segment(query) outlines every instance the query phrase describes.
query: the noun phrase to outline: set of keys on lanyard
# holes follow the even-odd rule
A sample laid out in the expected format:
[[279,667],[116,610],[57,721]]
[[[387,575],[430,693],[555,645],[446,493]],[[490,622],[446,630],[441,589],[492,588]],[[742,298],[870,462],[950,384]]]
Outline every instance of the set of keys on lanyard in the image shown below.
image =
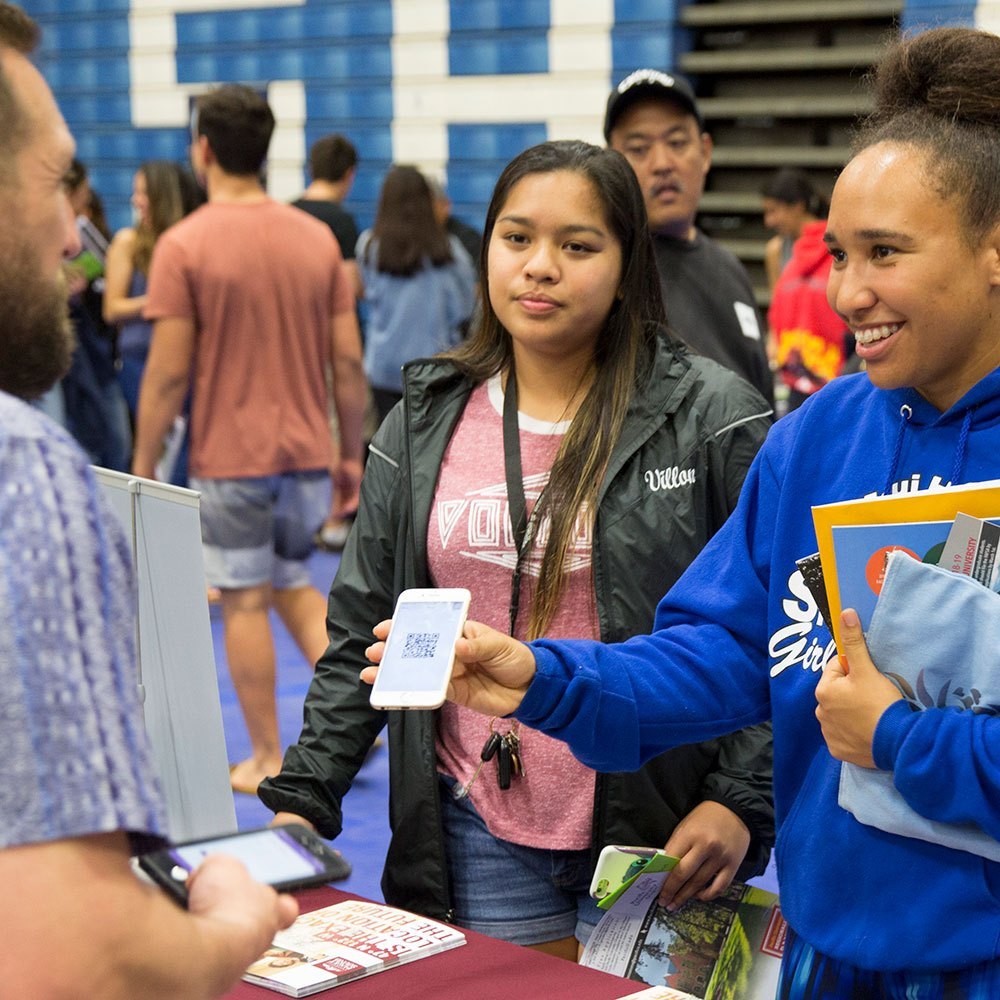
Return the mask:
[[497,763],[497,777],[499,789],[508,790],[514,777],[523,777],[525,773],[520,752],[520,740],[515,722],[508,732],[502,734],[494,729],[497,719],[490,721],[490,733],[485,742],[480,755],[480,761],[468,782],[454,793],[455,799],[461,799],[467,796],[471,787],[485,764],[496,757]]
[[[509,369],[503,409],[503,442],[506,485],[517,558],[512,578],[509,612],[509,632],[513,637],[518,614],[522,560],[527,550],[526,544],[528,520],[523,480],[517,410],[517,391],[513,362]],[[513,722],[509,731],[502,734],[494,729],[498,720],[494,717],[490,722],[490,731],[480,755],[480,761],[468,782],[453,793],[456,800],[466,797],[484,765],[495,757],[497,761],[497,779],[500,790],[508,790],[514,777],[525,777],[525,772],[521,756],[517,722]]]

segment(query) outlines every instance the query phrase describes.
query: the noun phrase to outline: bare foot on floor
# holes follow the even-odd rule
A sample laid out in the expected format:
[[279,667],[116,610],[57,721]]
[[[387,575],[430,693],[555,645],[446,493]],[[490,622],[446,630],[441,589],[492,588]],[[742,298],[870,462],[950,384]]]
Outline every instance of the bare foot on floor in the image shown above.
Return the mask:
[[230,783],[234,792],[255,795],[259,784],[264,778],[277,774],[280,770],[280,760],[272,762],[271,766],[261,765],[255,759],[251,758],[230,766]]

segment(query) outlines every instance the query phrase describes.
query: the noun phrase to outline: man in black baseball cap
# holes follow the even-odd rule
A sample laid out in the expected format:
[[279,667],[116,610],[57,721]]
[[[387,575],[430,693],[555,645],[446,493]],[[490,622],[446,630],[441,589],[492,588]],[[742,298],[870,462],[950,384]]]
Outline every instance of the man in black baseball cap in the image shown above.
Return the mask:
[[703,131],[703,122],[692,87],[686,78],[652,69],[638,69],[622,80],[609,96],[605,113],[604,130],[605,139],[609,139],[611,130],[619,116],[630,106],[643,98],[670,99],[690,113],[696,120],[699,131]]
[[673,330],[694,350],[741,374],[762,393],[768,402],[773,402],[773,384],[752,285],[740,261],[695,227],[695,219],[710,166],[713,146],[691,84],[682,76],[644,67],[629,74],[612,90],[607,102],[603,131],[609,146],[624,155],[635,172],[645,200],[668,319]]

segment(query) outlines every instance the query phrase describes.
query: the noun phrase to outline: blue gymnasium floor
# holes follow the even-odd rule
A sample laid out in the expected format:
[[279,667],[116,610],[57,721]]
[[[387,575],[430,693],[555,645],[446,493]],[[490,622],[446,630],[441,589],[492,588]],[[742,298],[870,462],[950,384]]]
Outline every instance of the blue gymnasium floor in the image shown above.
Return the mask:
[[[337,886],[367,898],[382,901],[380,878],[389,839],[387,812],[388,794],[388,752],[384,744],[371,752],[344,801],[344,830],[334,843],[353,866],[352,876]],[[297,739],[301,726],[301,709],[312,673],[277,617],[272,615],[277,659],[277,690],[279,723],[282,739],[286,746]],[[229,677],[223,645],[221,617],[217,607],[211,607],[211,623],[228,757],[231,763],[242,759],[249,754],[249,743],[239,706]],[[234,798],[239,829],[249,829],[267,824],[273,815],[256,797],[238,794]],[[339,562],[339,556],[317,552],[311,557],[310,566],[313,583],[323,594],[327,593]],[[774,892],[778,891],[773,856],[768,871],[753,883]]]
[[[344,830],[334,843],[353,866],[352,876],[337,886],[367,898],[382,901],[380,878],[389,839],[387,812],[388,792],[388,753],[384,745],[373,750],[364,764],[344,802]],[[277,689],[279,726],[284,745],[296,742],[301,728],[302,706],[312,673],[280,621],[272,614],[277,660]],[[249,754],[249,742],[241,713],[229,676],[223,645],[221,615],[214,605],[211,609],[211,624],[227,749],[230,762],[240,761]],[[268,824],[273,814],[254,796],[235,794],[234,799],[239,829],[250,829]],[[310,561],[313,583],[323,594],[327,593],[339,562],[339,556],[317,552]]]

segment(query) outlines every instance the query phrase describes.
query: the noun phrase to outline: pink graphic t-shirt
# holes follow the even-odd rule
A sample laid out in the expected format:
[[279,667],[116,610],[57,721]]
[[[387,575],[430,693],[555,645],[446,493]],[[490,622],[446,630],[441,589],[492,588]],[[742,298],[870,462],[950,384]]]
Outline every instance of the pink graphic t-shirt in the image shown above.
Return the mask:
[[[466,587],[473,593],[469,616],[504,632],[508,631],[512,576],[517,557],[508,506],[504,462],[502,419],[503,394],[498,376],[474,389],[445,454],[430,517],[428,540],[429,569],[436,587]],[[498,788],[495,758],[485,765],[470,790],[471,799],[493,836],[523,845],[556,850],[580,850],[590,846],[595,775],[572,756],[565,744],[520,725],[520,751],[526,776],[513,779],[508,791]],[[576,538],[568,555],[569,571],[560,606],[546,633],[550,637],[599,638],[591,571],[592,537],[589,517],[579,517]],[[463,784],[471,778],[489,733],[489,720],[481,714],[446,702],[439,715],[437,750],[439,768]],[[550,424],[519,414],[522,471],[529,516],[544,486],[567,424]],[[523,639],[546,536],[545,526],[523,569],[516,635]],[[511,720],[500,719],[495,726],[502,733],[511,728]]]

